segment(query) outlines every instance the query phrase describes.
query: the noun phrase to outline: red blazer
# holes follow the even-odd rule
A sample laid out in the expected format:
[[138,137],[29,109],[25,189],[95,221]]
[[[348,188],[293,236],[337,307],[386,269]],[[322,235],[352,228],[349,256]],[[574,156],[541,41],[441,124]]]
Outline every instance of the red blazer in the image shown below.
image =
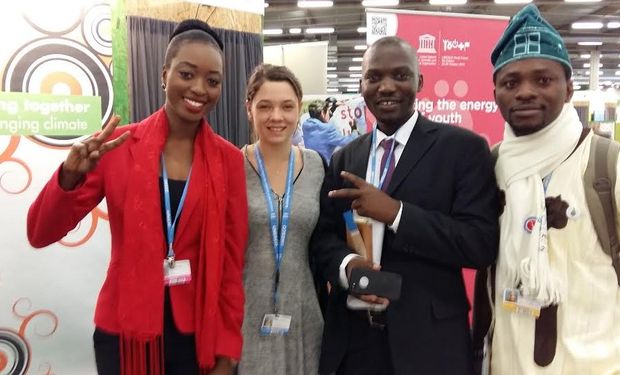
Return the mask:
[[[128,176],[132,171],[133,157],[131,151],[132,146],[139,143],[146,127],[139,123],[116,129],[113,139],[129,129],[131,135],[124,144],[103,156],[95,170],[86,175],[85,181],[73,191],[64,191],[59,185],[59,168],[45,186],[29,210],[27,234],[31,245],[37,248],[44,247],[61,239],[80,222],[102,199],[106,197],[111,233],[111,259],[105,281],[99,294],[94,320],[97,327],[110,333],[119,333],[120,329],[118,320],[119,266],[123,258],[123,220],[140,220],[140,217],[129,217],[123,210],[127,187]],[[243,259],[247,238],[247,203],[243,159],[239,149],[216,135],[216,144],[224,156],[226,180],[216,182],[224,185],[227,192],[225,234],[226,252],[223,261],[210,263],[207,267],[207,274],[221,276],[215,283],[207,285],[208,294],[216,299],[206,301],[208,315],[215,317],[205,324],[216,333],[214,355],[239,359],[241,350],[241,337],[240,328],[228,321],[226,317],[243,315],[243,294],[242,279]],[[197,261],[204,199],[197,191],[198,180],[190,179],[185,205],[181,214],[175,236],[175,247],[176,259],[190,259],[192,272],[198,269]],[[169,288],[175,324],[181,332],[190,333],[194,331],[195,277],[187,285],[179,285]],[[153,246],[159,247],[164,260],[165,239],[162,226],[154,231]],[[151,203],[158,206],[161,213],[161,204],[159,200]],[[218,265],[222,265],[221,272],[213,272]],[[213,291],[214,285],[220,285],[219,291]],[[158,184],[158,180],[147,183]]]

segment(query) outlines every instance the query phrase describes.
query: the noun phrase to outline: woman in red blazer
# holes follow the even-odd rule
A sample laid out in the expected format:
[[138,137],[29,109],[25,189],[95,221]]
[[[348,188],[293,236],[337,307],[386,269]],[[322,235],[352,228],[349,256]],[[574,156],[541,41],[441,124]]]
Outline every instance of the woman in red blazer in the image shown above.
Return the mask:
[[40,193],[28,213],[28,238],[33,247],[44,247],[61,239],[105,197],[107,202],[112,242],[111,259],[106,278],[99,295],[95,316],[95,350],[98,372],[104,374],[230,374],[235,361],[239,360],[242,344],[241,329],[244,301],[242,282],[243,255],[247,239],[247,204],[243,159],[238,149],[214,133],[204,118],[220,98],[224,66],[221,40],[206,23],[195,20],[187,20],[178,25],[169,42],[162,74],[162,86],[166,92],[165,106],[141,122],[117,129],[118,118],[113,119],[100,133],[85,141],[74,144],[67,158]]

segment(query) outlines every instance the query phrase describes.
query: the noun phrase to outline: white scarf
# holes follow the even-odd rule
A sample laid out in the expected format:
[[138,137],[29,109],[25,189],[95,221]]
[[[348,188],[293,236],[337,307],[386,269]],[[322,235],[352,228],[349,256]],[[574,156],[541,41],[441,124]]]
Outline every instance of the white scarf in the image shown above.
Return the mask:
[[501,231],[498,264],[498,275],[505,281],[504,285],[498,285],[498,288],[515,288],[520,284],[525,295],[535,298],[544,306],[560,303],[564,287],[550,265],[547,244],[547,226],[545,202],[545,187],[542,180],[553,172],[574,150],[579,140],[583,128],[573,104],[567,103],[554,121],[540,131],[524,136],[516,136],[508,123],[505,124],[504,139],[501,145],[495,169],[499,187],[506,193],[506,203],[503,214],[500,218]]

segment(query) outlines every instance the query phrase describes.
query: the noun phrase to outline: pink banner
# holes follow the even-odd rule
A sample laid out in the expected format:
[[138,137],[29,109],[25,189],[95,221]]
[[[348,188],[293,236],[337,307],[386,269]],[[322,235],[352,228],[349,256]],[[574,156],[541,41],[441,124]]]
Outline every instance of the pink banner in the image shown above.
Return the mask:
[[490,53],[507,24],[508,18],[498,17],[461,15],[448,13],[413,12],[409,13],[375,13],[369,12],[367,16],[368,31],[367,35],[369,44],[382,36],[396,35],[406,40],[417,49],[420,70],[424,77],[424,86],[418,95],[417,106],[421,113],[435,121],[448,123],[470,129],[483,136],[491,144],[498,142],[503,134],[503,121],[493,98],[492,67],[490,60]]

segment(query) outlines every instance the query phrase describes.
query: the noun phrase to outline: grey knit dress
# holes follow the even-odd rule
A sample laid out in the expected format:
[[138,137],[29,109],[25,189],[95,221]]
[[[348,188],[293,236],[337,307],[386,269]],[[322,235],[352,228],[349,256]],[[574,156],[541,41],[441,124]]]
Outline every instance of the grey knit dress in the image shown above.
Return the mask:
[[272,245],[269,227],[268,212],[258,173],[249,162],[246,154],[245,165],[249,211],[249,240],[245,258],[244,278],[245,298],[245,315],[243,325],[243,350],[238,369],[238,375],[317,375],[323,325],[323,321],[315,291],[311,272],[309,266],[309,241],[319,215],[319,194],[324,175],[324,167],[319,155],[315,151],[303,150],[303,168],[294,183],[291,214],[280,274],[280,294],[278,307],[279,313],[292,316],[290,331],[287,336],[260,336],[259,329],[264,315],[273,313],[272,300],[275,269],[274,251]]

